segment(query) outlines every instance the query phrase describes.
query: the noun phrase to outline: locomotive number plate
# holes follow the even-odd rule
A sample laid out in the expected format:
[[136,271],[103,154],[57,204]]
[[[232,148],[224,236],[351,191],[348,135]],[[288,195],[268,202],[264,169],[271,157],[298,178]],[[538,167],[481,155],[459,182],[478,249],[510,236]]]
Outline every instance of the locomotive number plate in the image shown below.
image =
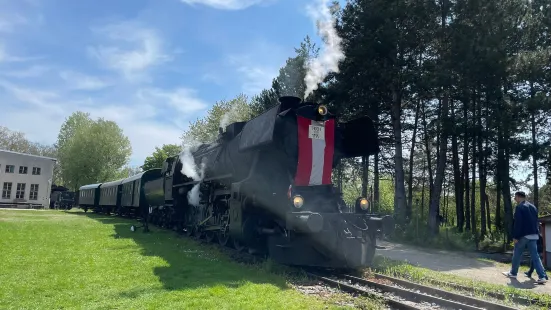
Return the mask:
[[325,130],[324,126],[310,125],[309,126],[309,135],[308,135],[310,139],[315,139],[324,140],[325,136],[325,134],[324,130]]

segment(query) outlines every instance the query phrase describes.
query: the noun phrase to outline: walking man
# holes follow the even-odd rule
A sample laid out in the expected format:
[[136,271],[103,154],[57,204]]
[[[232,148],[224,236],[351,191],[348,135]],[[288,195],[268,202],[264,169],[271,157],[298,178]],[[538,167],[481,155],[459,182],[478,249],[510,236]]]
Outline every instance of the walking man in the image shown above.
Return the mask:
[[514,199],[517,204],[514,216],[513,238],[514,244],[514,249],[512,261],[512,266],[510,272],[503,272],[504,275],[511,278],[516,278],[520,264],[521,258],[525,248],[528,248],[532,262],[538,275],[537,283],[542,284],[546,282],[547,276],[544,269],[537,250],[537,241],[539,237],[538,213],[536,207],[532,204],[526,201],[526,194],[521,191],[515,193]]

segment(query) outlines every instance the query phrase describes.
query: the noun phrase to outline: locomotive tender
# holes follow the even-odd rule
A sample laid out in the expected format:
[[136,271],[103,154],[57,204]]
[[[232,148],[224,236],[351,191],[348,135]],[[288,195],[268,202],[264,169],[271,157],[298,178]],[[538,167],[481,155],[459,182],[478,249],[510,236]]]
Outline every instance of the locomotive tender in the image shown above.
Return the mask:
[[332,170],[341,159],[376,154],[379,150],[377,133],[370,117],[361,117],[342,124],[324,107],[289,96],[280,98],[280,103],[250,121],[233,123],[221,130],[216,142],[195,147],[165,161],[162,169],[153,169],[129,178],[101,184],[81,186],[79,201],[82,208],[111,213],[137,215],[155,224],[180,231],[197,238],[205,238],[209,241],[217,240],[221,246],[232,245],[236,250],[267,254],[281,264],[337,268],[356,268],[370,265],[375,253],[377,232],[391,233],[394,223],[391,216],[378,216],[369,213],[369,201],[364,197],[357,198],[354,213],[345,212],[345,204],[331,180]]

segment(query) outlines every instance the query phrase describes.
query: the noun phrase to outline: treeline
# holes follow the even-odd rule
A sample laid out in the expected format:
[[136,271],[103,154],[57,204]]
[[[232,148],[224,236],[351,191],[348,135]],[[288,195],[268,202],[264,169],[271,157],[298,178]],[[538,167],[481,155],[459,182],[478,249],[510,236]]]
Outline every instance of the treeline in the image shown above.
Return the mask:
[[[370,197],[375,211],[394,213],[404,235],[416,224],[416,235],[438,235],[442,224],[453,226],[456,232],[470,236],[478,243],[487,237],[495,241],[505,234],[510,242],[514,206],[511,197],[521,185],[530,188],[530,198],[543,214],[551,212],[551,190],[548,184],[551,178],[551,48],[551,3],[542,0],[434,1],[412,1],[354,0],[342,7],[332,6],[345,58],[339,65],[339,72],[329,74],[308,100],[326,104],[344,120],[366,114],[375,120],[381,140],[382,152],[378,156],[345,161],[335,172],[335,184],[342,187],[348,201],[361,194]],[[249,99],[241,96],[229,103],[247,105],[238,117],[248,119],[276,103],[279,96],[292,95],[304,97],[305,64],[320,53],[320,49],[307,37],[296,50],[296,56],[289,58],[270,88]],[[207,142],[215,136],[221,115],[230,110],[223,101],[223,112],[213,109],[207,118],[195,121],[182,138]],[[517,161],[529,165],[531,173],[526,181],[514,178]],[[393,191],[391,200],[381,197],[389,188]]]

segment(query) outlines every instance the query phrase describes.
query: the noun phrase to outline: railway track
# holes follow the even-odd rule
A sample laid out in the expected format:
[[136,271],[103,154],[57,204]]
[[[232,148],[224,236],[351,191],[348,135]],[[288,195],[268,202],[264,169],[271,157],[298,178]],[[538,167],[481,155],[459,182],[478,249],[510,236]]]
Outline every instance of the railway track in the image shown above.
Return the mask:
[[[464,285],[431,279],[429,282],[434,285],[453,288],[453,289],[466,292],[471,293],[479,292],[483,294],[498,300],[502,300],[509,299],[516,304],[528,306],[535,305],[550,306],[541,300],[536,298],[532,299],[529,299],[513,295],[514,294],[506,294],[499,292],[489,291],[483,290],[477,290],[472,287],[464,286]],[[373,273],[372,276],[377,279],[397,279],[392,277],[377,273]]]
[[388,306],[392,309],[402,310],[417,309],[448,309],[479,310],[483,309],[490,310],[508,310],[519,309],[480,299],[446,291],[440,289],[386,276],[379,277],[376,281],[344,274],[323,275],[319,273],[314,273],[308,272],[308,275],[317,279],[331,286],[347,292],[366,296],[383,298]]

